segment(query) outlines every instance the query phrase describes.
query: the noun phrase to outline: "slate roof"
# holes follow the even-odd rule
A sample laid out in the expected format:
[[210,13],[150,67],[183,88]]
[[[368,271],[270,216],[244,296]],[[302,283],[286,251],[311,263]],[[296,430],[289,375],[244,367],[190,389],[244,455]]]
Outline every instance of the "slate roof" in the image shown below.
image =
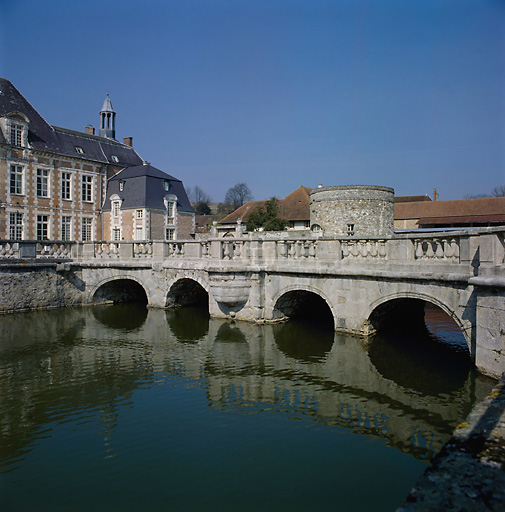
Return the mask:
[[[289,221],[301,221],[310,219],[310,193],[312,188],[301,186],[283,199],[279,200],[278,206],[279,206],[278,216]],[[218,224],[235,224],[239,218],[245,222],[249,214],[257,208],[267,203],[267,200],[259,200],[257,201],[249,201],[221,220]]]
[[[10,81],[4,78],[0,78],[0,118],[14,112],[19,112],[25,115],[29,120],[28,129],[28,141],[32,149],[107,164],[123,166],[141,165],[142,160],[133,148],[114,140],[85,133],[49,125],[45,120],[13,85]],[[76,146],[83,149],[82,155],[76,151]],[[0,143],[5,141],[0,129]],[[117,156],[118,162],[113,160],[111,156]]]
[[[166,209],[163,200],[166,195],[173,194],[177,196],[177,209],[181,211],[190,212],[195,212],[190,203],[183,185],[182,181],[148,164],[136,166],[125,168],[108,180],[107,192],[105,201],[102,209],[105,211],[111,211],[111,206],[110,197],[116,193],[122,200],[121,209],[145,208],[160,209]],[[165,191],[164,182],[169,181],[169,190]],[[120,191],[120,182],[124,182],[123,189],[124,190]]]
[[442,201],[429,201],[415,202],[395,203],[394,209],[395,213],[394,216],[395,220],[418,219],[418,224],[448,224],[493,223],[505,223],[505,197],[496,197],[494,198],[481,198],[460,200]]

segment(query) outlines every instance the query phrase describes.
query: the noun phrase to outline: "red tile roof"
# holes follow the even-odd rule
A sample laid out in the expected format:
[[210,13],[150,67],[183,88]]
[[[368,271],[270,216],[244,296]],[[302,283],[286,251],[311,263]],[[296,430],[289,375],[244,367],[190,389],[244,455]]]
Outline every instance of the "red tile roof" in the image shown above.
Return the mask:
[[[405,202],[395,203],[394,210],[394,220],[423,219],[423,224],[434,223],[440,224],[467,223],[501,221],[505,220],[505,197],[497,197],[495,198],[483,198],[447,201],[437,201]],[[433,222],[429,221],[430,218]]]
[[[279,200],[279,217],[291,221],[310,220],[310,193],[312,189],[308,187],[301,186],[283,199]],[[238,219],[246,221],[249,214],[253,211],[266,203],[266,200],[261,200],[257,201],[249,201],[221,220],[218,224],[227,224],[236,223]]]

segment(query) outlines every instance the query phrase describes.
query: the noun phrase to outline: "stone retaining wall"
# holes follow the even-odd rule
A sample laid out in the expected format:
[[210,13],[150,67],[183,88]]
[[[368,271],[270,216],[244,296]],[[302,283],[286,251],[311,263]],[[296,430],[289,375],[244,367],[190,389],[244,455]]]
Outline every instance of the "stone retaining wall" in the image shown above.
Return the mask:
[[0,269],[0,313],[56,307],[62,307],[82,304],[85,300],[85,284],[81,278],[81,271],[77,270],[57,272],[55,264],[50,265],[26,266],[6,266]]

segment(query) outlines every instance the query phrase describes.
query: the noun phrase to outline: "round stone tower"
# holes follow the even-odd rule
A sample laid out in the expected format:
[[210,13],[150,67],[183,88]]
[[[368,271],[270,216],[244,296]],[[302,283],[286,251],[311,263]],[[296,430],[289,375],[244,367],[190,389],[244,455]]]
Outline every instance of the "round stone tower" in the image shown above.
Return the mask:
[[357,237],[379,237],[388,236],[393,233],[394,217],[394,190],[390,187],[362,185],[320,187],[310,192],[310,223],[313,230],[322,230],[325,235]]

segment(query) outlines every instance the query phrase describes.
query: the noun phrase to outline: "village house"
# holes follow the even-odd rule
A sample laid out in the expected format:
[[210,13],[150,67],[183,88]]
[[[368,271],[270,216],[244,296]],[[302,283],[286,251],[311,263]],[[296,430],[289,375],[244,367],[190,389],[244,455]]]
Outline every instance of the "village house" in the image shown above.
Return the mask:
[[[497,197],[444,201],[438,200],[438,195],[435,189],[433,195],[433,201],[428,195],[406,196],[395,196],[394,201],[394,230],[407,230],[428,228],[450,228],[479,227],[505,225],[505,197]],[[294,230],[310,229],[310,196],[311,188],[302,186],[283,199],[279,200],[279,216],[289,221],[289,229]],[[266,200],[249,201],[221,220],[217,227],[220,236],[232,235],[237,229],[237,223],[241,224],[243,229],[251,212],[265,204]]]
[[[310,193],[312,188],[301,186],[284,198],[278,201],[278,214],[279,218],[286,219],[289,223],[288,230],[295,230],[310,229]],[[218,225],[218,231],[222,237],[234,232],[238,222],[245,226],[247,219],[251,212],[267,203],[267,200],[259,200],[257,201],[249,201],[244,204],[221,220]]]
[[441,201],[413,201],[399,202],[395,200],[394,227],[395,229],[448,228],[480,227],[505,225],[505,197],[489,197],[483,198]]

